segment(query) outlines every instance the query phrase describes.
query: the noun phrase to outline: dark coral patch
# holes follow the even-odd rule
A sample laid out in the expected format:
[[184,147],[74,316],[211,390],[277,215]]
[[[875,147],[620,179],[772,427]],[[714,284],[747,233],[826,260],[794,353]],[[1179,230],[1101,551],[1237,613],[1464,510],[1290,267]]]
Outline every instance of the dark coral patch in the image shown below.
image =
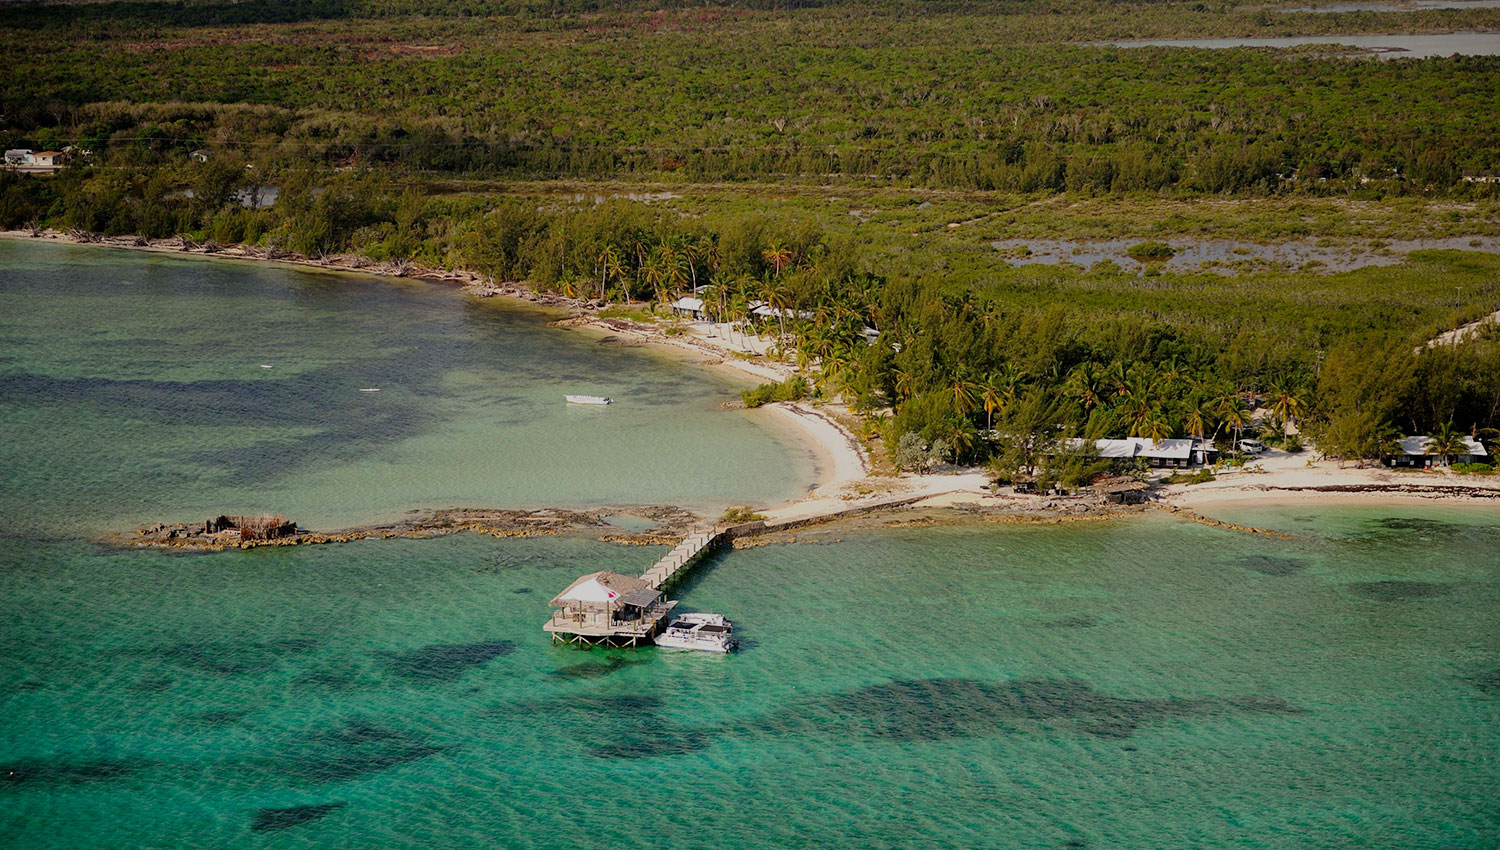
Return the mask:
[[195,671],[226,675],[243,675],[265,673],[275,668],[286,655],[305,652],[315,647],[317,642],[306,639],[287,639],[282,641],[237,643],[191,642],[172,645],[157,650],[160,656],[178,666]]
[[1439,520],[1407,517],[1387,517],[1373,522],[1379,529],[1395,531],[1407,531],[1425,534],[1446,534],[1462,528],[1456,524]]
[[1265,575],[1276,577],[1288,577],[1302,572],[1309,566],[1309,562],[1303,559],[1263,555],[1247,555],[1236,559],[1235,563],[1241,567]]
[[297,806],[286,808],[270,808],[260,809],[252,818],[250,829],[254,831],[271,831],[288,829],[322,819],[331,813],[345,806],[344,802]]
[[60,759],[56,760],[30,760],[0,765],[0,787],[7,785],[67,785],[107,781],[123,778],[136,771],[140,765],[113,759],[100,759],[72,760]]
[[1432,598],[1442,596],[1451,592],[1451,586],[1439,583],[1393,580],[1357,583],[1350,586],[1353,592],[1364,598],[1376,601],[1388,602]]
[[487,641],[470,644],[436,644],[405,652],[382,652],[388,667],[393,673],[407,678],[443,681],[455,680],[471,669],[514,651],[516,645],[509,641]]
[[616,656],[603,663],[588,662],[572,665],[553,671],[550,675],[555,677],[567,679],[589,679],[607,676],[633,665],[646,663],[644,659],[629,659]]
[[1092,628],[1100,624],[1100,618],[1090,614],[1075,614],[1047,621],[1043,625],[1049,628],[1070,629]]
[[283,767],[288,772],[314,783],[346,781],[452,750],[448,747],[430,745],[423,735],[384,727],[357,719],[335,729],[312,732],[306,736],[306,742]]
[[1468,678],[1469,682],[1482,692],[1494,695],[1500,695],[1500,667],[1482,672]]
[[703,750],[708,746],[712,736],[707,732],[689,729],[665,729],[655,734],[647,733],[635,735],[589,747],[587,752],[594,757],[606,759],[637,759],[686,754]]

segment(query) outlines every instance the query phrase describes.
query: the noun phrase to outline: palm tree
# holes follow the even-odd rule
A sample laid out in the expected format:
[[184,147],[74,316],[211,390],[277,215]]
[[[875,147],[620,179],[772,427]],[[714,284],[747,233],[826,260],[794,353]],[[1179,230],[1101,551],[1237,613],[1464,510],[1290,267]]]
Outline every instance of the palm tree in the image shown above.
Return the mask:
[[664,301],[667,287],[668,274],[667,267],[660,250],[654,252],[640,269],[642,281],[651,289],[657,301]]
[[1373,437],[1375,453],[1382,464],[1388,459],[1401,451],[1401,433],[1395,426],[1388,423],[1376,427]]
[[975,393],[975,384],[962,375],[956,375],[947,389],[951,396],[954,410],[962,416],[966,416],[970,412],[975,409],[976,400]]
[[1216,437],[1219,428],[1228,427],[1234,431],[1236,449],[1244,427],[1249,423],[1249,412],[1246,408],[1243,398],[1237,392],[1229,391],[1215,398],[1211,403],[1211,409],[1219,420],[1219,424],[1215,431]]
[[1300,397],[1285,383],[1277,382],[1271,386],[1269,392],[1270,410],[1274,418],[1281,426],[1284,434],[1286,423],[1295,424],[1303,409],[1303,403]]
[[1186,432],[1192,436],[1201,440],[1205,437],[1208,423],[1212,418],[1211,409],[1206,399],[1200,395],[1195,395],[1189,402],[1185,425]]
[[790,294],[785,288],[772,282],[767,282],[762,290],[762,298],[765,303],[774,313],[777,319],[779,332],[777,343],[779,348],[783,346],[786,337],[785,318],[791,307]]
[[1158,443],[1173,436],[1173,429],[1160,408],[1153,408],[1147,420],[1142,426],[1140,436],[1146,437]]
[[596,267],[600,269],[600,302],[604,301],[606,297],[606,289],[608,281],[623,274],[619,255],[612,243],[606,246],[597,257]]
[[1430,440],[1427,446],[1427,453],[1438,455],[1443,465],[1448,465],[1452,457],[1464,453],[1467,447],[1461,432],[1454,428],[1451,421],[1442,426],[1430,436]]
[[1122,397],[1128,393],[1132,369],[1122,361],[1116,361],[1109,366],[1103,378],[1106,384],[1114,395]]
[[909,372],[898,368],[894,370],[893,374],[894,380],[894,388],[897,395],[903,398],[910,398],[914,392],[914,378]]
[[1090,361],[1085,361],[1074,368],[1069,374],[1067,384],[1069,392],[1077,398],[1087,413],[1102,402],[1105,391],[1105,378],[1096,365]]
[[1006,402],[996,374],[992,372],[981,386],[982,393],[981,402],[986,414],[986,431],[993,431],[993,417],[995,412],[1003,409]]
[[791,250],[783,245],[778,241],[773,241],[762,253],[763,258],[772,265],[775,275],[779,277],[786,266],[790,264],[793,258],[793,254]]
[[969,422],[964,421],[956,424],[948,436],[948,442],[953,449],[955,461],[968,455],[974,447],[977,435]]

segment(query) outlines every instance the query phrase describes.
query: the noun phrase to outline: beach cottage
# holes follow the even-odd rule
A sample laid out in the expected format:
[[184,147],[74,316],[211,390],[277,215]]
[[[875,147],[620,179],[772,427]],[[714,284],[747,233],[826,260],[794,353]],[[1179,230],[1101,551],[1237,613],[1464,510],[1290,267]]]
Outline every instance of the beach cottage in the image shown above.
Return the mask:
[[[1397,453],[1386,459],[1386,465],[1395,468],[1431,468],[1442,460],[1432,449],[1433,439],[1425,435],[1403,437],[1399,442],[1399,449]],[[1463,450],[1450,456],[1449,460],[1454,463],[1463,463],[1486,462],[1489,454],[1481,442],[1470,436],[1463,436]]]
[[670,307],[675,314],[685,316],[694,321],[703,321],[709,319],[705,303],[701,298],[690,296],[684,296],[671,303]]
[[1102,439],[1094,441],[1100,457],[1104,459],[1124,460],[1141,459],[1156,468],[1186,468],[1208,462],[1212,449],[1206,441],[1194,439],[1168,439],[1158,441],[1135,437],[1119,439]]

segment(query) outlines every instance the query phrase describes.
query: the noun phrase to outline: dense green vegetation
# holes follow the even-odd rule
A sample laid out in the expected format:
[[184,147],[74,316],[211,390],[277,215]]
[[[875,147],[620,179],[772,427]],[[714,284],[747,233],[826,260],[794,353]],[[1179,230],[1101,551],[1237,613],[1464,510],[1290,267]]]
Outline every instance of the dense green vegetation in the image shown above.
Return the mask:
[[825,8],[761,11],[738,6],[649,9],[629,3],[482,3],[334,2],[297,4],[250,0],[240,3],[146,3],[8,8],[0,12],[0,50],[13,70],[0,97],[0,140],[8,146],[80,147],[107,165],[207,147],[246,158],[303,165],[385,165],[426,172],[537,177],[630,175],[683,181],[780,179],[1077,193],[1488,193],[1460,178],[1500,169],[1500,58],[1375,62],[1301,51],[1126,49],[1087,46],[1099,39],[1170,35],[1318,33],[1394,26],[1421,31],[1500,22],[1500,10],[1392,15],[1282,15],[1232,4],[1072,0],[1041,10],[1024,2],[832,4]]

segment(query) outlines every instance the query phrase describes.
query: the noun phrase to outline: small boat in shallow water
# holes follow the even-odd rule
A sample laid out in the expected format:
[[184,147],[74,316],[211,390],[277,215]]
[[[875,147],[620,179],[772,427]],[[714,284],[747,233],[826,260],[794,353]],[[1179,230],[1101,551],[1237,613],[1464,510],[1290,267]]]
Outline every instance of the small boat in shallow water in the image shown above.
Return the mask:
[[373,393],[380,392],[380,388],[361,388],[358,392],[367,393]]
[[723,653],[738,649],[738,640],[733,636],[732,623],[721,615],[709,613],[685,613],[676,618],[663,633],[655,638],[656,645],[663,648],[696,650]]
[[611,399],[606,397],[587,395],[568,394],[564,396],[568,403],[574,404],[595,405],[607,405],[612,403]]

